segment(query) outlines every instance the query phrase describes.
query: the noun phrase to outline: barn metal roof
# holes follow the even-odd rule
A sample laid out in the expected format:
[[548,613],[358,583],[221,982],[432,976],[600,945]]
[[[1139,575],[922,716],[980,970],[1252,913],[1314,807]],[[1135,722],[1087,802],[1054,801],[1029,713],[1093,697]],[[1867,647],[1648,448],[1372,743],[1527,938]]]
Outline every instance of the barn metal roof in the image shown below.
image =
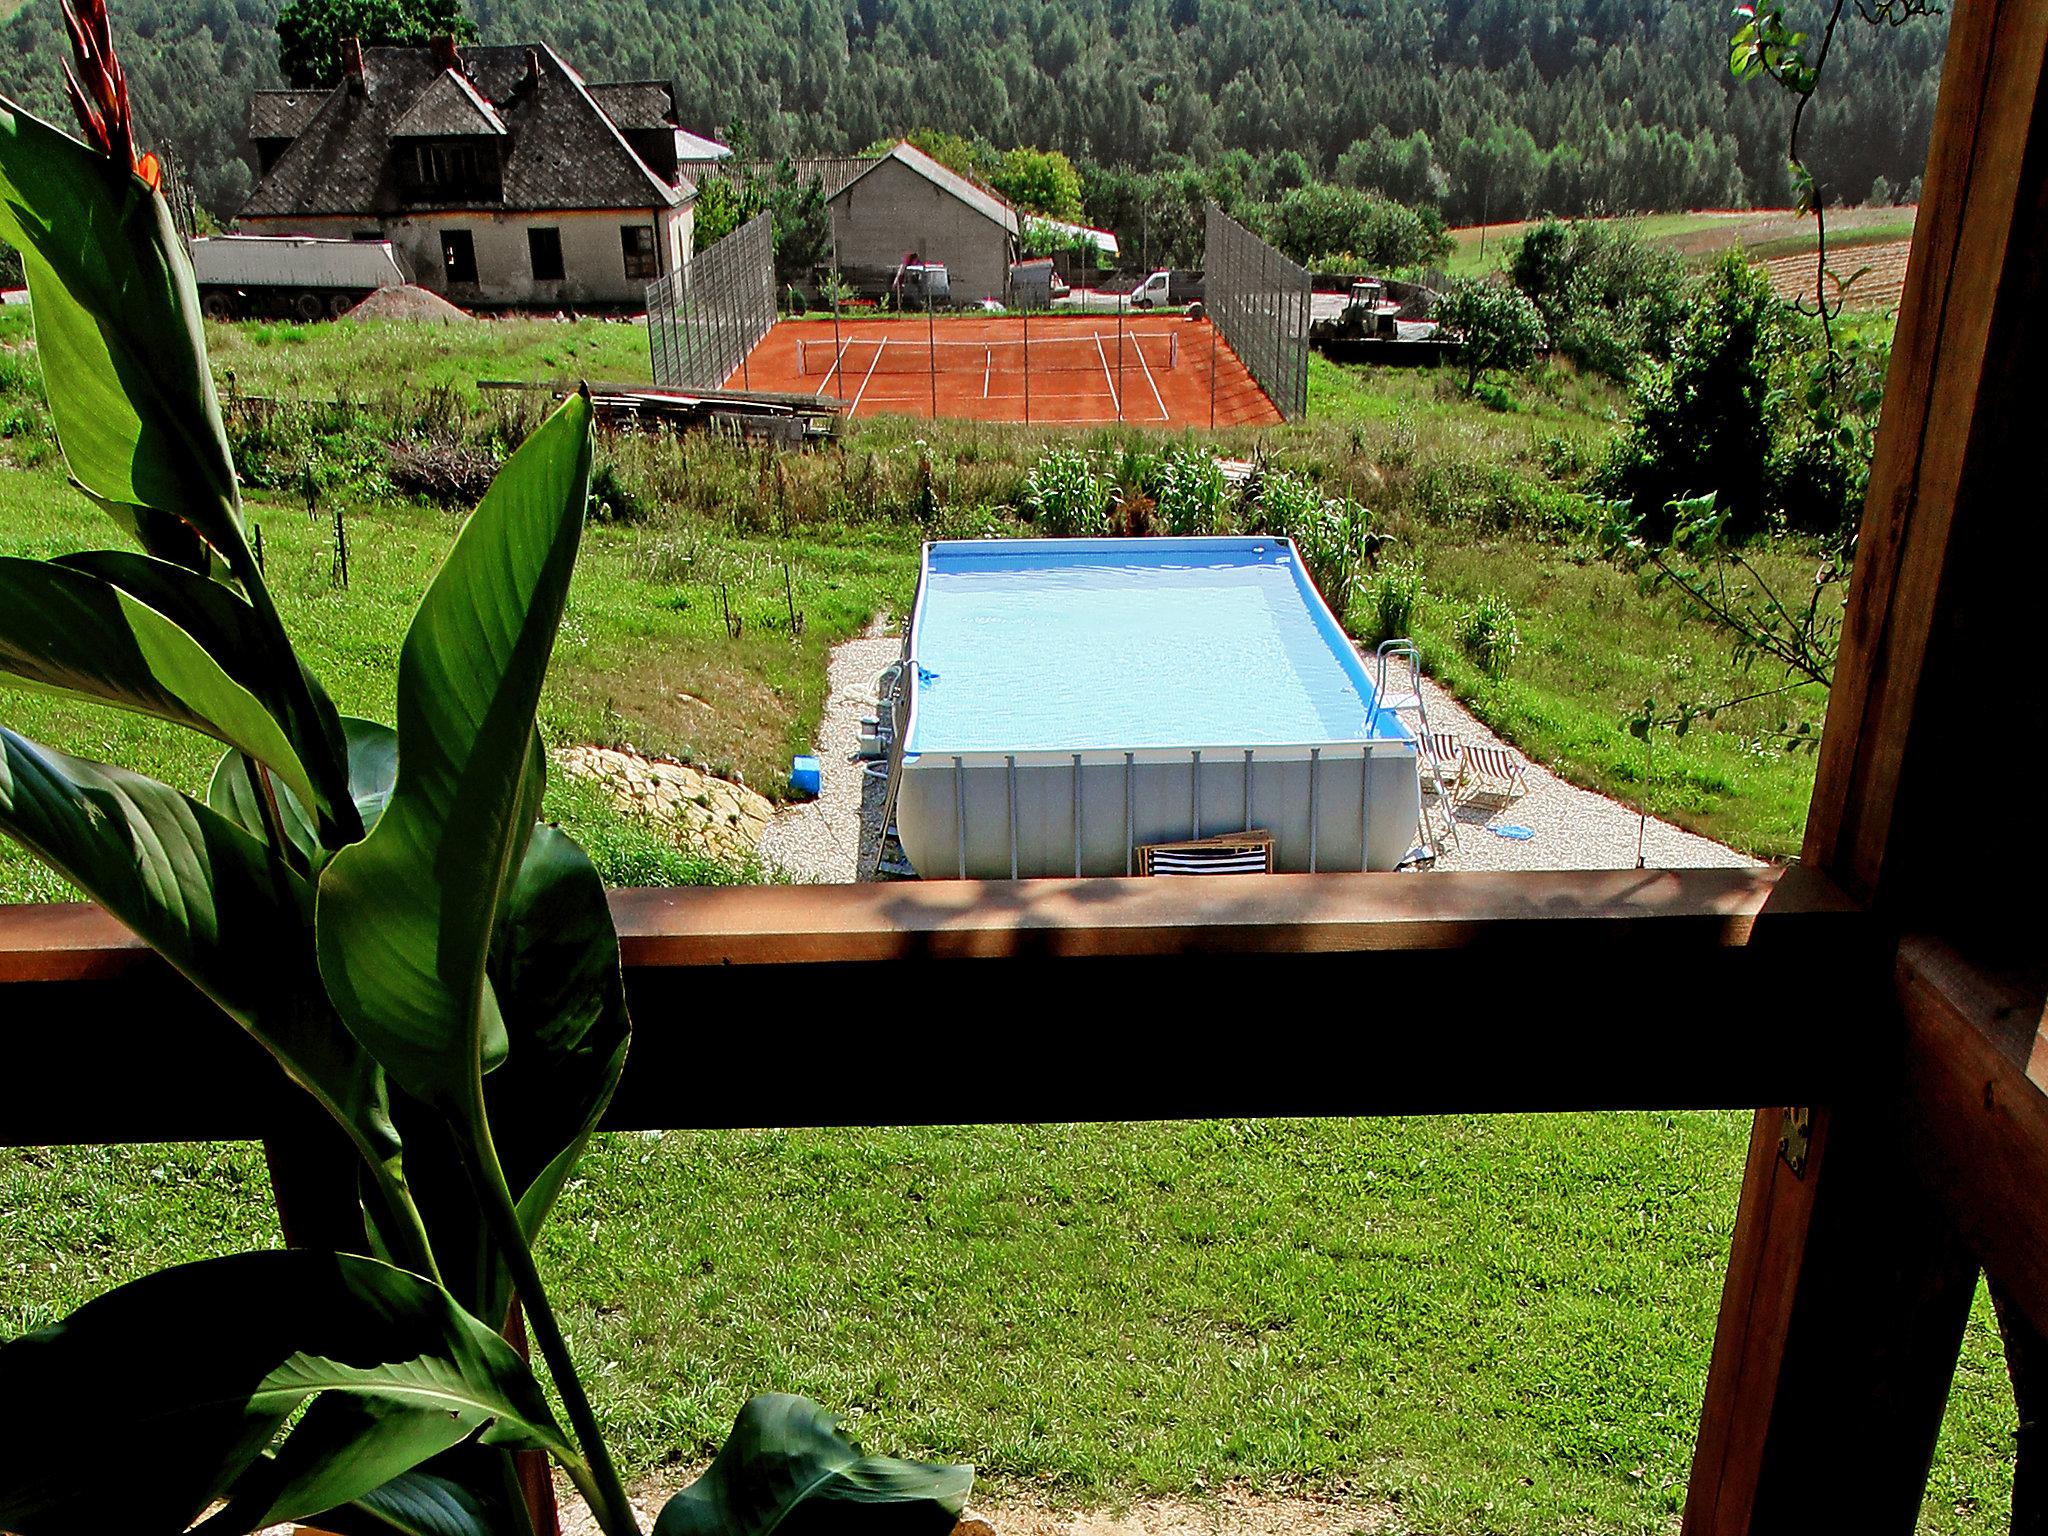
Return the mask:
[[832,195],[835,202],[880,167],[893,161],[903,165],[977,211],[1014,237],[1019,229],[1016,210],[997,194],[950,169],[906,141],[899,141],[890,151]]

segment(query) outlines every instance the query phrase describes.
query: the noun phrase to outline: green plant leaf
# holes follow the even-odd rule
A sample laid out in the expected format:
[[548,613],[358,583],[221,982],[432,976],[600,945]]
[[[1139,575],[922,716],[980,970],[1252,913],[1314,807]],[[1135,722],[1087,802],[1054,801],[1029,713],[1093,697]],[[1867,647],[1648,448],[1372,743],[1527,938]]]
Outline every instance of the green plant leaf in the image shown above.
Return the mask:
[[[347,791],[359,825],[368,829],[381,813],[396,775],[397,745],[395,732],[383,724],[355,717],[336,717],[344,740]],[[251,786],[242,753],[230,750],[217,762],[206,792],[206,804],[257,837],[265,836],[265,811]],[[286,786],[279,786],[276,805],[285,836],[306,862],[306,868],[316,874],[331,854],[319,842],[318,828],[300,800]]]
[[393,1397],[331,1394],[314,1401],[277,1453],[261,1456],[229,1487],[227,1504],[197,1527],[193,1536],[224,1536],[301,1520],[359,1496],[368,1485],[404,1475],[429,1458],[465,1440],[483,1422],[479,1416]]
[[[236,747],[270,768],[308,804],[318,801],[306,768],[270,710],[222,666],[202,643],[154,607],[86,572],[56,563],[0,556],[0,685],[15,684],[84,699],[180,724]],[[240,602],[222,588],[226,602]]]
[[211,566],[201,538],[240,572],[250,569],[234,469],[207,362],[199,304],[185,245],[162,198],[125,168],[113,166],[87,146],[0,97],[0,236],[20,249],[31,292],[40,361],[58,438],[75,481],[153,554],[204,572]]
[[400,1151],[379,1069],[328,1009],[314,963],[310,926],[313,888],[268,855],[256,838],[227,818],[148,777],[60,754],[0,727],[0,832],[12,836],[112,913],[254,1036],[346,1129],[392,1193],[401,1187]]
[[765,1393],[748,1400],[714,1462],[699,1479],[670,1499],[655,1523],[654,1536],[902,1536],[945,1536],[956,1524],[972,1484],[973,1468],[863,1455],[832,1414],[807,1398]]
[[[389,1481],[395,1463],[413,1464],[473,1432],[494,1444],[537,1447],[572,1456],[529,1369],[505,1341],[419,1276],[360,1257],[295,1250],[237,1255],[168,1269],[110,1292],[51,1327],[0,1347],[0,1527],[24,1536],[103,1530],[108,1520],[110,1445],[120,1444],[119,1521],[138,1530],[180,1530],[253,1465],[261,1477],[275,1464],[257,1460],[299,1405],[328,1393],[355,1396],[372,1410],[358,1418],[307,1415],[326,1457],[316,1483],[333,1503],[347,1502]],[[378,1439],[386,1407],[442,1421],[408,1450]],[[371,1452],[359,1462],[335,1428],[355,1428]],[[280,1460],[289,1459],[302,1424],[282,1442]]]
[[[602,880],[582,850],[560,830],[539,826],[505,902],[488,967],[496,996],[501,1000],[509,1047],[505,1063],[485,1080],[484,1096],[498,1156],[525,1235],[532,1242],[610,1100],[623,1069],[630,1033],[616,933]],[[399,1108],[412,1184],[431,1229],[448,1286],[460,1303],[483,1318],[503,1319],[512,1303],[513,1282],[479,1213],[469,1177],[453,1148],[426,1123],[417,1124],[402,1102]]]
[[470,1491],[450,1479],[423,1471],[411,1471],[354,1500],[351,1504],[321,1513],[317,1521],[318,1529],[340,1536],[498,1536],[503,1527],[493,1523],[489,1513]]
[[563,403],[508,461],[457,539],[416,613],[401,651],[398,691],[399,776],[370,836],[338,853],[320,878],[316,930],[320,970],[345,1022],[407,1093],[470,1122],[482,1116],[481,1075],[504,1057],[506,1031],[485,972],[493,928],[532,831],[546,769],[534,719],[583,525],[591,462],[589,402],[580,394]]
[[313,897],[310,887],[268,859],[262,846],[244,830],[166,785],[128,771],[66,756],[0,728],[0,830],[13,836],[113,913],[238,1021],[252,1025],[278,1000],[311,981],[304,915]]
[[314,788],[327,847],[337,847],[360,838],[364,830],[353,808],[349,776],[350,751],[337,710],[316,678],[288,648],[282,647],[246,601],[222,584],[160,559],[124,551],[96,551],[60,556],[51,563],[98,578],[165,615],[195,639],[234,679],[263,702],[284,731]]

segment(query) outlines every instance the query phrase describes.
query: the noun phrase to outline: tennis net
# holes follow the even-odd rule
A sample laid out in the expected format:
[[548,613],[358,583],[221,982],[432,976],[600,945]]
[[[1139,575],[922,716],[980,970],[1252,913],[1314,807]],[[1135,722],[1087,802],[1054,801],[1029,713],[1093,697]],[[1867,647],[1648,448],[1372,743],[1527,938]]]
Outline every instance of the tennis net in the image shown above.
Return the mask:
[[976,375],[997,373],[1104,372],[1177,369],[1180,338],[1176,332],[1127,332],[1121,337],[1113,330],[1082,336],[1064,335],[1026,343],[1023,339],[929,341],[921,338],[845,337],[836,345],[830,337],[797,339],[799,370],[804,375],[830,374],[836,366],[842,375],[946,373]]

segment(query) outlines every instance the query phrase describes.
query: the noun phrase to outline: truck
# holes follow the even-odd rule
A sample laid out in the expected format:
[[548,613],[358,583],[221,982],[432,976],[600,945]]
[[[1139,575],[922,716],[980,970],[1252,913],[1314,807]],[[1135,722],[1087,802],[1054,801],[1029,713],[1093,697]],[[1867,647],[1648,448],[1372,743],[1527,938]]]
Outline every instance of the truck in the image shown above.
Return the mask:
[[210,319],[225,320],[256,317],[312,320],[340,316],[382,287],[407,285],[415,279],[403,255],[387,241],[343,240],[298,236],[224,235],[191,239],[189,249],[203,311]]
[[1063,295],[1055,295],[1057,306],[1084,313],[1111,314],[1127,311],[1145,311],[1160,306],[1184,306],[1202,299],[1203,282],[1197,274],[1162,269],[1154,272],[1132,289],[1075,287]]

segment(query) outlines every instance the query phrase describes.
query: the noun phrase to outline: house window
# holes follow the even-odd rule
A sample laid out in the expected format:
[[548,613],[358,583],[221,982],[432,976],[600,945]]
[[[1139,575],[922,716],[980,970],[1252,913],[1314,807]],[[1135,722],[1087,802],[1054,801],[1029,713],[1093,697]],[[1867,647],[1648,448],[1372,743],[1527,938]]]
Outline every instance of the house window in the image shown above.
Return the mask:
[[497,142],[492,138],[425,141],[398,141],[395,163],[402,192],[410,198],[449,197],[492,202],[502,194]]
[[655,232],[651,225],[628,225],[621,228],[625,275],[628,279],[653,280],[657,275]]
[[473,284],[478,281],[473,236],[469,230],[443,230],[440,235],[446,279],[449,284]]
[[565,276],[559,228],[554,227],[530,228],[527,232],[531,273],[535,281],[559,281]]

